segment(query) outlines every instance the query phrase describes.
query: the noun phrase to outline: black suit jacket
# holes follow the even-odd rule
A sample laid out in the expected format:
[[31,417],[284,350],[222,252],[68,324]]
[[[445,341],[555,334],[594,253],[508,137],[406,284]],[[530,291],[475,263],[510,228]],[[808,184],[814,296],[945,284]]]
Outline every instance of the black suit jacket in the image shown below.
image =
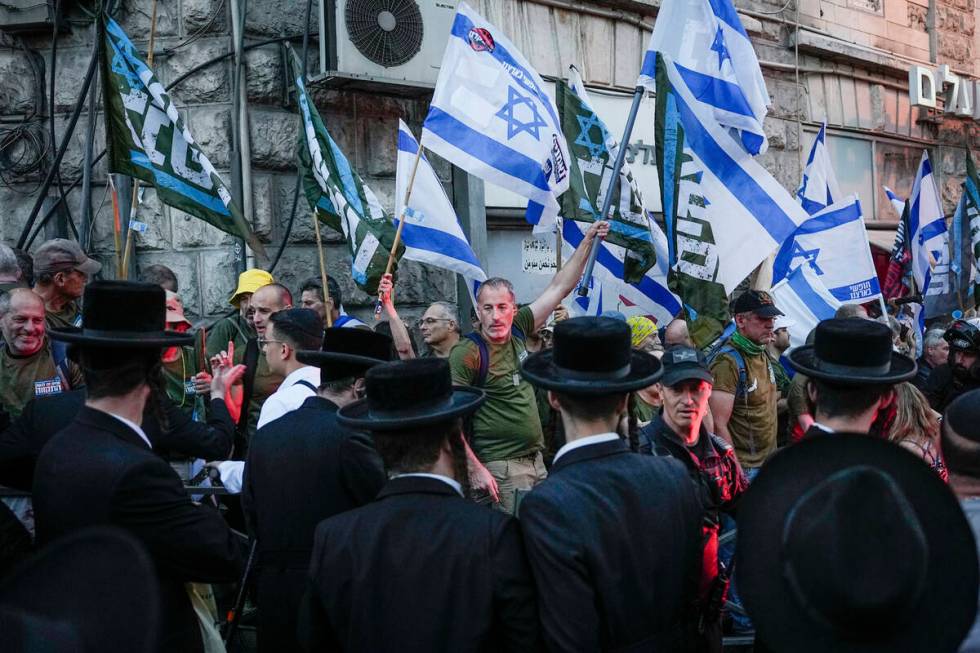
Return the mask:
[[684,466],[674,459],[632,454],[623,440],[587,445],[567,452],[555,461],[550,476],[525,497],[519,510],[527,552],[537,585],[544,639],[551,651],[682,651],[693,641],[687,635],[692,624],[701,564],[701,507]]
[[70,425],[52,438],[38,456],[33,492],[37,539],[39,547],[62,536],[92,525],[111,524],[127,530],[145,545],[154,561],[160,582],[163,621],[161,631],[166,636],[159,651],[189,652],[200,651],[202,646],[198,624],[184,588],[186,582],[231,582],[237,580],[241,566],[239,546],[230,530],[217,512],[192,503],[179,478],[170,465],[153,452],[135,431],[111,415],[88,407],[83,407]]
[[[32,399],[25,407],[21,415],[0,434],[0,485],[26,490],[32,487],[36,459],[45,444],[57,433],[68,426],[85,405],[86,394],[83,388],[46,397]],[[224,460],[230,452],[234,434],[234,424],[223,401],[219,399],[212,399],[210,415],[207,424],[194,421],[190,415],[168,399],[163,398],[164,414],[168,424],[167,429],[162,428],[154,410],[148,406],[143,415],[142,428],[154,446],[154,451],[161,455],[200,458],[207,460]]]
[[259,616],[258,640],[260,650],[277,651],[296,650],[296,615],[305,586],[316,526],[324,519],[368,503],[376,497],[386,480],[383,464],[369,436],[351,431],[339,425],[336,418],[337,405],[321,397],[309,397],[299,408],[260,428],[252,438],[245,467],[241,500],[249,531],[258,541],[259,580],[258,584]]
[[537,651],[537,618],[533,585],[521,542],[518,523],[512,518],[465,500],[446,483],[438,479],[406,476],[390,480],[374,503],[327,519],[317,527],[314,553],[310,568],[310,584],[300,612],[300,641],[306,651],[463,653],[477,651]]

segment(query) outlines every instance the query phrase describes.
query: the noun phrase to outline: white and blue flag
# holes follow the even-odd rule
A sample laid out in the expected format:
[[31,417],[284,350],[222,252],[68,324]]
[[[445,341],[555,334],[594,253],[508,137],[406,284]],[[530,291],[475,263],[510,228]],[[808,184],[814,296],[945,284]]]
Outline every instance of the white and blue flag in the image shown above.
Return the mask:
[[837,179],[832,167],[825,137],[826,124],[824,121],[814,141],[804,170],[801,185],[797,191],[797,197],[803,207],[809,214],[813,215],[840,200],[842,196]]
[[773,286],[770,292],[776,305],[785,314],[786,318],[796,323],[790,331],[791,346],[795,348],[804,345],[806,337],[820,321],[833,318],[841,304],[826,287],[810,266],[799,266],[787,277]]
[[912,274],[918,291],[924,295],[928,294],[933,268],[944,260],[944,252],[948,252],[948,234],[940,197],[927,150],[923,153],[911,194],[908,225],[910,249],[912,256]]
[[642,65],[638,84],[655,90],[656,54],[664,56],[672,85],[686,89],[690,97],[720,126],[737,130],[739,140],[747,152],[753,155],[765,152],[768,143],[762,124],[771,100],[753,47],[730,0],[671,0],[662,4]]
[[[623,281],[625,248],[606,242],[599,243],[590,291],[587,297],[575,297],[569,306],[570,312],[576,315],[599,315],[606,310],[616,310],[629,315],[641,315],[650,316],[663,326],[681,311],[681,302],[667,287],[666,276],[667,259],[666,250],[666,240],[659,228],[654,233],[654,241],[657,252],[657,262],[637,284],[629,284]],[[562,221],[563,250],[566,260],[581,242],[589,225],[566,219]]]
[[779,282],[800,266],[809,266],[837,300],[843,303],[863,303],[879,297],[881,292],[867,237],[860,204],[856,195],[852,194],[818,212],[799,227],[796,231],[779,249],[773,264],[773,282]]
[[883,186],[887,197],[900,219],[904,213],[905,201],[900,198],[887,186]]
[[423,126],[422,145],[468,172],[529,199],[528,221],[545,227],[558,213],[557,197],[568,188],[569,180],[567,144],[561,129],[555,101],[546,93],[544,81],[526,59],[500,30],[488,22],[464,2],[459,2],[428,114]]
[[408,205],[404,201],[418,149],[418,143],[405,123],[399,119],[396,183],[396,222],[404,215],[405,222],[401,238],[405,247],[403,258],[417,261],[459,273],[467,279],[482,281],[487,278],[465,235],[443,187],[424,154],[419,160]]

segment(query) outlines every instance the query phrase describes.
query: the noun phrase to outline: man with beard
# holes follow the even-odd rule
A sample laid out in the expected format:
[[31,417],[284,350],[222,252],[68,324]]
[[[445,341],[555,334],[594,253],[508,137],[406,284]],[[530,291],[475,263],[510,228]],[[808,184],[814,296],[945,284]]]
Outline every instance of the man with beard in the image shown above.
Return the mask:
[[980,329],[972,321],[956,320],[946,331],[943,337],[949,345],[948,362],[933,369],[922,390],[934,410],[942,412],[960,395],[974,389],[980,388]]
[[148,550],[156,568],[162,614],[160,651],[203,652],[202,633],[185,585],[194,582],[232,582],[238,578],[241,560],[236,538],[217,512],[192,503],[174,469],[151,450],[151,443],[141,427],[144,408],[162,393],[160,349],[190,343],[192,337],[165,331],[165,296],[160,286],[129,282],[96,282],[85,291],[83,326],[51,329],[50,336],[76,345],[87,388],[86,404],[69,426],[48,442],[38,458],[33,490],[38,543],[42,545],[93,525],[114,525],[134,535]]
[[533,586],[516,519],[482,507],[464,498],[468,474],[460,420],[481,405],[485,394],[477,388],[453,386],[449,366],[444,359],[429,358],[380,365],[367,372],[365,384],[367,398],[342,407],[336,416],[342,425],[355,430],[372,432],[377,449],[391,477],[374,502],[324,520],[317,526],[308,587],[299,616],[300,641],[308,651],[341,650],[353,653],[456,651],[538,651],[538,623]]
[[86,255],[77,242],[57,238],[44,242],[34,254],[33,263],[36,278],[34,288],[35,293],[43,299],[45,304],[47,324],[49,328],[57,327],[78,326],[81,315],[78,302],[81,298],[87,283],[101,270],[101,264]]

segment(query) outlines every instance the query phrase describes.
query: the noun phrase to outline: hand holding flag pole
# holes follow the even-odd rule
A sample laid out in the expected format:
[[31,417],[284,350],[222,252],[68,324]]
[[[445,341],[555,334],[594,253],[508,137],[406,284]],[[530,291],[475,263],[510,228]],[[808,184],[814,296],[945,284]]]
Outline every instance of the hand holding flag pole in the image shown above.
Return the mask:
[[[402,234],[416,175],[422,155],[423,146],[419,143],[406,190],[403,204],[404,208],[399,218],[398,225],[390,252],[383,278],[391,273],[395,258],[401,239]],[[375,312],[375,321],[379,320],[382,310],[382,296],[379,283],[378,299],[376,303]]]
[[[597,220],[606,220],[610,210],[617,186],[620,180],[620,172],[624,163],[629,140],[645,90],[645,86],[639,85],[635,89],[632,103],[611,175],[608,189],[604,197],[603,204]],[[598,249],[601,245],[601,238],[597,238],[592,243],[582,280],[577,290],[579,296],[584,297],[588,295],[592,275],[598,253]]]

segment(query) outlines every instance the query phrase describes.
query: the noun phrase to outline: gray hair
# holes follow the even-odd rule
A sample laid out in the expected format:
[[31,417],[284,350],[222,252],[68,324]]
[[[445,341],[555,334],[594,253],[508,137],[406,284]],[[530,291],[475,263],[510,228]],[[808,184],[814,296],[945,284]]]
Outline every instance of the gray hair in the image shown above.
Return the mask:
[[15,279],[20,279],[22,274],[16,255],[12,248],[4,244],[0,243],[0,277],[11,277]]
[[481,283],[476,295],[476,299],[479,301],[481,295],[485,288],[498,289],[505,289],[509,291],[511,297],[511,301],[516,304],[516,296],[513,285],[509,280],[499,277],[492,277]]
[[944,330],[934,328],[927,331],[924,337],[923,344],[923,348],[926,349],[937,346],[943,342],[944,338]]
[[461,333],[460,322],[456,308],[453,304],[445,301],[435,301],[430,304],[430,307],[438,307],[441,311],[446,319],[452,319],[456,324],[454,332]]

